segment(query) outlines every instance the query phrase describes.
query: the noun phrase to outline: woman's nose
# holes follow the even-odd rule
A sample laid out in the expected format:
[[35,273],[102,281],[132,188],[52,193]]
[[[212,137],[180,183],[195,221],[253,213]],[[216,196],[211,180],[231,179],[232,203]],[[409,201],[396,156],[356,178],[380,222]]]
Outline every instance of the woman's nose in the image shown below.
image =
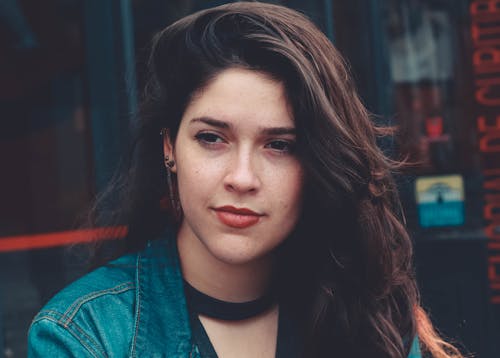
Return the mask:
[[261,185],[260,176],[258,175],[255,161],[256,161],[250,153],[238,153],[233,160],[231,160],[227,174],[224,179],[224,185],[227,190],[240,193],[257,192]]

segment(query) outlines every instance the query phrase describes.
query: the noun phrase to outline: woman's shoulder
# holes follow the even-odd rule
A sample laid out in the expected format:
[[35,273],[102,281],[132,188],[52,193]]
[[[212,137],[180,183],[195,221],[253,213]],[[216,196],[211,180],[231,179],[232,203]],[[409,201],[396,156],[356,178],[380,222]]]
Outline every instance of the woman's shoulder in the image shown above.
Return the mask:
[[61,354],[57,347],[68,347],[73,346],[72,353],[76,352],[78,347],[84,351],[83,355],[101,356],[106,346],[114,341],[122,339],[129,340],[121,332],[132,332],[134,322],[137,261],[139,254],[129,254],[109,263],[85,275],[62,290],[51,299],[34,318],[30,328],[29,336],[30,356],[37,356],[36,352],[42,352],[40,356],[44,355],[51,351]]
[[[49,313],[60,315],[62,319],[67,321],[72,319],[88,306],[93,309],[96,305],[113,303],[117,302],[117,306],[110,307],[105,311],[112,311],[119,308],[129,308],[135,295],[134,291],[145,276],[151,276],[155,271],[148,268],[152,266],[164,266],[171,256],[176,256],[176,248],[173,244],[168,245],[165,240],[150,240],[141,251],[126,254],[86,274],[63,289],[58,293],[46,304],[35,318],[35,321],[45,316]],[[177,262],[172,265],[176,266]]]
[[100,300],[105,300],[113,296],[119,295],[135,289],[135,272],[137,267],[136,260],[139,254],[135,253],[121,257],[111,262],[88,273],[75,281],[56,294],[44,307],[37,316],[43,316],[44,312],[57,312],[68,318],[74,317],[85,305],[95,303]]
[[28,342],[28,352],[30,357],[44,357],[52,355],[59,357],[107,357],[111,351],[113,356],[143,356],[148,352],[171,352],[173,356],[183,356],[176,353],[188,351],[190,338],[189,323],[183,291],[182,278],[175,240],[151,240],[141,252],[124,256],[84,276],[64,289],[51,299],[34,319],[30,328]]
[[418,335],[414,337],[408,358],[421,358],[422,356],[420,348],[420,342],[418,336]]

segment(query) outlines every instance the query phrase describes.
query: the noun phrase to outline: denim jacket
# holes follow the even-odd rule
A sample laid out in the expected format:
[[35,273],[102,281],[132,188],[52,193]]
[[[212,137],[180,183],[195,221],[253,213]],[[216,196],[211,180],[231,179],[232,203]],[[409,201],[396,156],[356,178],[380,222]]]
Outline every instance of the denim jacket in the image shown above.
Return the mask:
[[[200,354],[192,341],[179,261],[175,239],[171,239],[151,241],[142,252],[124,256],[82,277],[56,295],[35,317],[30,328],[28,343],[28,357],[181,357],[199,358]],[[409,358],[421,358],[417,340],[415,340]]]

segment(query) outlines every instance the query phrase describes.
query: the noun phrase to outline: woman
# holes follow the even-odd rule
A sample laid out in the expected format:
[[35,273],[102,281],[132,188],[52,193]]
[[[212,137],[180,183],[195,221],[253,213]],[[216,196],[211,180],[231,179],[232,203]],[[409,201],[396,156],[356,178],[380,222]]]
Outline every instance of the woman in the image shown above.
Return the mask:
[[[83,277],[53,298],[34,320],[30,330],[29,347],[30,356],[197,357],[420,357],[419,343],[432,357],[462,357],[454,347],[442,341],[435,333],[420,305],[411,264],[411,243],[403,224],[396,189],[390,174],[391,165],[374,143],[377,131],[356,94],[342,59],[324,35],[303,15],[278,5],[240,2],[202,11],[183,18],[155,36],[150,61],[151,77],[145,92],[138,137],[126,172],[115,181],[98,206],[97,224],[122,222],[128,225],[127,248],[129,253]],[[117,210],[111,211],[109,198],[118,198]]]

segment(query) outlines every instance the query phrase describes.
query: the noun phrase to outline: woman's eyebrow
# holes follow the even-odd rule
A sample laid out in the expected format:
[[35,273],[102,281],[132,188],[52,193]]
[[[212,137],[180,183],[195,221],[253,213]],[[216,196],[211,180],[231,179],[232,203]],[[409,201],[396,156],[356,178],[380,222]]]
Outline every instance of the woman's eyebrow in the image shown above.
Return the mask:
[[[296,135],[296,131],[295,127],[263,127],[258,130],[264,135],[272,136],[273,135]],[[222,129],[229,129],[233,126],[229,123],[209,117],[203,116],[205,117],[198,117],[191,119],[190,124],[201,122],[214,127]]]
[[191,119],[190,124],[196,123],[197,122],[201,122],[211,126],[216,127],[222,129],[228,129],[232,126],[229,123],[219,120],[209,117],[199,117]]
[[265,135],[296,135],[296,129],[293,127],[270,127],[268,128],[264,128],[260,131]]

